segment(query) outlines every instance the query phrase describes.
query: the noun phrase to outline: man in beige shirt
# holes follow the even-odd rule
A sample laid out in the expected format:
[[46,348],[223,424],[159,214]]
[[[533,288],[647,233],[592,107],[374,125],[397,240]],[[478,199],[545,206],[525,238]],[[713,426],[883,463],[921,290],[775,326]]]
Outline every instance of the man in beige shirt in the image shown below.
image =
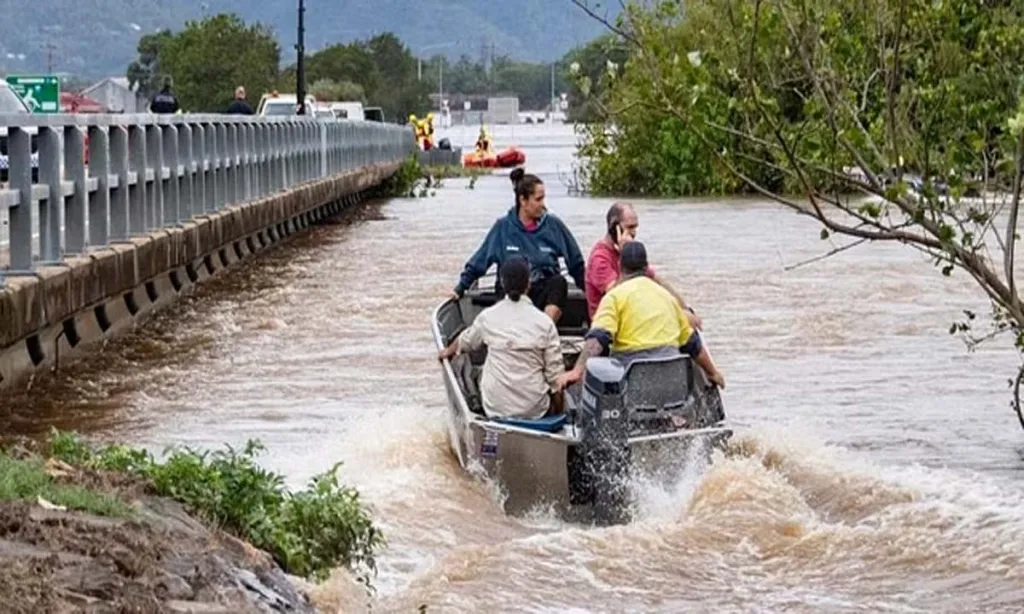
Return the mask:
[[470,352],[486,344],[488,351],[481,377],[480,388],[484,412],[489,417],[536,419],[543,417],[552,407],[552,396],[558,392],[559,377],[565,372],[559,335],[552,319],[535,307],[528,297],[530,271],[528,261],[520,256],[507,259],[499,272],[506,297],[493,306],[483,310],[460,336],[439,354],[439,360],[450,358],[460,352]]

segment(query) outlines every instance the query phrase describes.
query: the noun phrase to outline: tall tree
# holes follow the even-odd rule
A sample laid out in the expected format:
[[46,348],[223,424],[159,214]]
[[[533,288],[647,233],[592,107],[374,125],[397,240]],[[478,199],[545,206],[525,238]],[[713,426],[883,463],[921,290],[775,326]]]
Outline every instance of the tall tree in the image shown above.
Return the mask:
[[173,34],[167,29],[156,33],[142,36],[137,45],[138,58],[129,64],[126,75],[132,87],[138,84],[138,93],[147,98],[151,98],[161,88],[163,78],[159,63],[160,54],[166,43],[173,38]]
[[230,103],[236,86],[242,85],[255,96],[273,89],[276,82],[280,57],[280,47],[272,31],[261,24],[248,25],[235,15],[220,14],[200,21],[187,22],[183,30],[164,40],[159,50],[158,64],[160,71],[171,76],[182,108],[189,112],[220,111]]

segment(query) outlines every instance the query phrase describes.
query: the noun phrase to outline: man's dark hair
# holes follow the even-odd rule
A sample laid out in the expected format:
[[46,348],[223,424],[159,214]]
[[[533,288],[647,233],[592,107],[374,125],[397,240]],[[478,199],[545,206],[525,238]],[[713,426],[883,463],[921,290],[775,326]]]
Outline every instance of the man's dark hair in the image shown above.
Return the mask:
[[632,241],[623,246],[620,258],[621,267],[624,274],[635,274],[645,271],[648,265],[646,248],[640,241]]
[[530,274],[530,265],[526,258],[522,256],[513,256],[507,260],[501,265],[500,274],[502,287],[509,299],[513,301],[518,301],[523,294],[525,294],[529,286]]

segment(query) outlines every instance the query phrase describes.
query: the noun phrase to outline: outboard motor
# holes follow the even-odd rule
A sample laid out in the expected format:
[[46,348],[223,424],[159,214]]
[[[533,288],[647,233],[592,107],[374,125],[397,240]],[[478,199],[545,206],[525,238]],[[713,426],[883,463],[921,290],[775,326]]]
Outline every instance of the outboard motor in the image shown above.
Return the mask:
[[630,456],[628,437],[630,416],[625,404],[625,370],[617,360],[594,356],[588,360],[583,385],[580,410],[576,420],[583,429],[583,437],[578,447],[581,474],[587,499],[592,500],[595,522],[602,525],[619,524],[629,521],[627,482],[629,475]]

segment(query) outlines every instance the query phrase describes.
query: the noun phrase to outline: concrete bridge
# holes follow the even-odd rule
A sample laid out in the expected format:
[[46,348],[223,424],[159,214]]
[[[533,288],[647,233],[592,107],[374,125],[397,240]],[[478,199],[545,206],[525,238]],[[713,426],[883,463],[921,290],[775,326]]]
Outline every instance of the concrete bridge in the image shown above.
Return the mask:
[[0,183],[0,219],[5,212],[9,221],[6,237],[0,234],[0,389],[12,386],[34,372],[87,351],[91,346],[135,325],[206,278],[359,201],[390,177],[415,149],[411,128],[368,122],[344,122],[299,118],[268,118],[210,115],[31,115],[0,115],[1,168],[9,167],[7,183]]

